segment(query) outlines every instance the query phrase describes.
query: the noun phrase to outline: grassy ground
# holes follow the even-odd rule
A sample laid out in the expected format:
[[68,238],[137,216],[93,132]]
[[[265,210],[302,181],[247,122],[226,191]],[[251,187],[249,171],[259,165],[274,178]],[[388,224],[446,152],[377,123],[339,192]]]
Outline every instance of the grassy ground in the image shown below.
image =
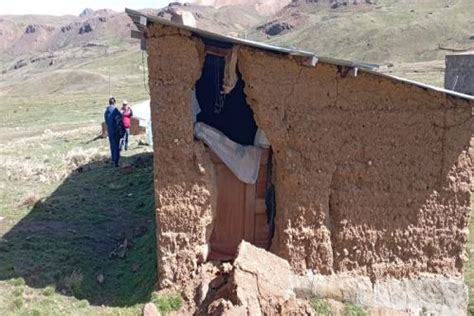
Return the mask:
[[[100,50],[73,49],[65,53],[52,65],[37,63],[0,77],[0,109],[4,118],[0,127],[0,234],[0,315],[139,315],[143,304],[151,300],[156,278],[156,254],[151,147],[139,145],[138,138],[132,138],[131,147],[121,162],[128,167],[124,169],[113,168],[108,162],[109,153],[107,140],[98,138],[104,109],[109,95],[113,94],[118,100],[126,99],[132,103],[148,98],[143,79],[144,64],[138,47],[125,49],[119,43],[104,55]],[[7,64],[12,61],[2,57],[0,62]]]
[[153,291],[156,274],[152,180],[152,155],[148,147],[139,145],[136,139],[122,161],[128,168],[118,169],[111,167],[107,160],[107,140],[97,139],[98,126],[39,135],[10,141],[3,144],[0,154],[3,173],[0,177],[1,188],[0,223],[0,314],[64,315],[107,314],[137,314],[140,310],[140,304],[149,301]]
[[[144,86],[142,57],[139,51],[130,48],[123,50],[118,46],[103,54],[99,51],[71,51],[52,66],[37,64],[0,77],[0,110],[3,118],[0,127],[0,242],[0,315],[140,315],[142,304],[153,298],[154,283],[156,271],[151,155],[151,148],[140,146],[136,138],[123,161],[129,167],[124,170],[112,168],[107,162],[108,153],[107,140],[97,138],[104,107],[110,94],[132,102],[148,98]],[[403,51],[395,50],[389,54],[376,45],[390,39],[391,34],[406,31],[416,35],[429,20],[439,18],[416,8],[412,17],[396,8],[393,14],[368,12],[360,17],[343,18],[346,13],[339,11],[325,17],[316,12],[310,16],[314,26],[304,37],[302,32],[280,38],[276,44],[290,44],[343,58],[353,58],[388,63],[396,59],[394,67],[383,69],[384,72],[440,86],[443,86],[443,62],[435,49],[431,52],[438,61],[411,63],[412,57],[403,58]],[[471,256],[466,272],[466,281],[470,290],[470,301],[474,306],[474,233],[467,248]],[[446,18],[468,14],[471,3],[464,0],[457,6],[447,8]],[[380,27],[401,18],[407,19],[407,30]],[[363,23],[370,34],[351,35],[347,30]],[[332,39],[330,44],[320,41],[320,33]],[[0,55],[0,63],[6,64],[12,61]],[[374,44],[367,49],[366,38],[371,38]],[[410,45],[427,46],[422,42],[410,41]],[[461,34],[453,23],[453,34]],[[474,232],[474,219],[470,227]],[[111,89],[109,93],[109,73]]]
[[[465,276],[466,283],[469,289],[469,311],[470,315],[474,315],[474,217],[471,213],[470,230],[470,236],[469,241],[467,246],[467,250],[470,258],[468,263],[466,267]],[[474,206],[474,195],[471,198],[471,202]]]

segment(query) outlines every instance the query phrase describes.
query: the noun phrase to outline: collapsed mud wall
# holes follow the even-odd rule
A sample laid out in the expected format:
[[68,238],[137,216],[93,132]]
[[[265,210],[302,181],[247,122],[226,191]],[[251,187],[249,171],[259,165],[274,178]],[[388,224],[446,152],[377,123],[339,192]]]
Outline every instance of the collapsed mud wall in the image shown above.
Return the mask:
[[152,26],[147,29],[149,78],[154,144],[155,193],[157,230],[159,287],[181,286],[195,274],[199,260],[204,260],[207,241],[210,235],[215,204],[215,184],[213,167],[209,155],[202,144],[194,141],[191,97],[195,82],[199,79],[204,58],[204,46],[201,41],[190,38],[191,33],[168,27]]
[[351,271],[376,278],[388,276],[400,277],[422,272],[459,275],[467,258],[464,248],[468,238],[468,225],[470,210],[471,161],[468,154],[472,120],[472,103],[394,80],[362,72],[356,77],[347,74],[346,69],[321,62],[314,67],[303,67],[296,59],[265,53],[249,48],[239,50],[239,69],[246,84],[246,93],[257,123],[265,132],[274,150],[277,205],[276,232],[271,250],[289,261],[296,271],[312,270],[319,273]]
[[[246,85],[246,94],[258,124],[265,132],[273,148],[277,206],[276,231],[271,251],[290,262],[296,272],[311,271],[326,274],[349,271],[375,278],[387,276],[400,277],[422,272],[459,275],[467,258],[464,249],[468,236],[470,201],[471,161],[468,154],[472,120],[471,115],[472,103],[390,79],[366,73],[354,77],[338,66],[320,63],[313,67],[301,66],[301,62],[291,57],[271,54],[243,47],[239,52],[238,66]],[[147,29],[149,75],[154,136],[159,285],[165,287],[185,284],[196,273],[199,260],[205,259],[205,247],[211,233],[216,194],[214,170],[209,156],[201,143],[194,141],[191,107],[191,91],[200,76],[204,58],[204,44],[185,31],[163,26],[152,26]]]

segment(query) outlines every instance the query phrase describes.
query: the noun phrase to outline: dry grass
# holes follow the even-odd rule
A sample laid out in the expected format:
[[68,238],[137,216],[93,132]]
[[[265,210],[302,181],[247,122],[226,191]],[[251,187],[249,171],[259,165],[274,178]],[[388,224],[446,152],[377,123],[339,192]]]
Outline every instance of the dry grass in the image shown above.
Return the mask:
[[19,208],[31,208],[35,206],[41,199],[38,195],[33,193],[34,194],[27,195],[26,197],[22,199],[18,205]]
[[84,278],[81,272],[77,270],[74,270],[70,275],[64,278],[64,284],[66,291],[70,294],[78,296],[81,295],[81,289],[82,283]]
[[56,171],[52,167],[48,166],[43,162],[31,159],[23,160],[16,158],[5,158],[0,162],[0,166],[4,171],[8,180],[15,181],[23,180],[36,181],[42,183],[49,183],[57,181],[61,178]]
[[66,154],[64,160],[67,167],[70,170],[76,169],[77,167],[92,163],[93,162],[98,162],[106,160],[109,156],[107,151],[97,148],[86,148],[79,147],[71,150]]

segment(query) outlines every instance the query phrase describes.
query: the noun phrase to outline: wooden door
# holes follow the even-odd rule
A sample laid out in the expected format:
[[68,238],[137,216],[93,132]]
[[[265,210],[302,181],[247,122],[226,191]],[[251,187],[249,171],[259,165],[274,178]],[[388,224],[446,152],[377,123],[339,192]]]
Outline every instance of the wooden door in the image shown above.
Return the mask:
[[266,248],[269,246],[269,232],[267,221],[265,202],[267,164],[268,156],[268,149],[262,153],[259,176],[256,184],[247,184],[240,181],[230,170],[216,155],[212,154],[212,160],[214,164],[216,172],[217,190],[217,212],[213,230],[210,240],[211,251],[209,256],[209,260],[219,260],[224,261],[231,260],[235,258],[237,248],[241,241],[245,240],[259,247]]

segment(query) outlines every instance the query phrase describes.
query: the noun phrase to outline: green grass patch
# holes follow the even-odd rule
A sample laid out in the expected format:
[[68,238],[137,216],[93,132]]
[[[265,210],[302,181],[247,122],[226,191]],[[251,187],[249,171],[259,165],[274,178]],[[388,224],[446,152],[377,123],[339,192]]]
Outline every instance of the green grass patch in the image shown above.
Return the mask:
[[66,290],[70,293],[76,296],[80,296],[81,294],[81,288],[83,280],[83,276],[81,272],[79,271],[74,270],[71,274],[71,275],[65,277],[64,280],[64,285]]
[[368,316],[369,314],[362,306],[351,303],[346,303],[345,306],[344,311],[346,316]]
[[43,295],[47,297],[52,296],[55,292],[55,288],[51,286],[49,286],[45,288],[42,292]]
[[20,277],[16,278],[14,278],[8,281],[9,284],[15,286],[23,286],[25,285],[25,281],[24,278]]
[[19,298],[15,298],[12,303],[14,309],[21,309],[23,307],[24,303],[24,301],[22,297],[17,297]]
[[24,288],[20,287],[18,287],[13,290],[13,294],[15,297],[19,297],[23,295],[24,291]]
[[332,315],[332,310],[331,306],[328,301],[320,298],[314,298],[310,300],[310,304],[311,306],[315,311],[318,315],[327,316]]
[[157,293],[153,293],[152,295],[152,299],[151,301],[156,305],[160,312],[166,314],[174,311],[178,311],[182,306],[183,305],[183,301],[182,297],[178,294],[171,293],[163,294]]
[[[156,251],[153,188],[152,154],[150,148],[138,145],[138,140],[133,138],[130,148],[121,161],[132,166],[132,171],[125,174],[101,160],[90,162],[82,165],[80,171],[73,172],[63,180],[46,185],[23,177],[5,179],[6,186],[0,193],[0,216],[9,219],[0,222],[0,263],[0,315],[5,314],[4,308],[9,309],[20,290],[10,289],[2,302],[2,280],[9,286],[22,288],[26,285],[33,289],[35,301],[25,306],[38,306],[38,310],[43,311],[43,305],[58,315],[67,314],[54,312],[64,304],[59,297],[71,296],[75,301],[66,303],[65,311],[75,308],[84,310],[84,315],[90,315],[85,311],[95,310],[95,306],[117,307],[126,314],[137,314],[140,305],[149,301],[156,281]],[[99,139],[88,144],[84,142],[94,138],[94,134],[78,135],[74,134],[64,136],[64,147],[56,134],[42,142],[44,147],[58,148],[57,157],[65,156],[72,148],[83,148],[86,156],[89,148],[98,148],[107,152],[107,140]],[[28,141],[21,141],[19,147],[2,148],[0,152],[7,151],[16,156],[16,160],[30,163],[33,158],[24,160],[25,155],[36,157],[30,149],[42,151],[41,146],[31,147]],[[23,198],[32,195],[42,196],[41,203],[31,203],[27,206],[18,207]],[[46,165],[57,169],[62,168],[65,162],[50,155]],[[112,256],[126,242],[127,246],[122,257]],[[98,275],[103,275],[103,282],[98,281]],[[22,307],[22,314],[28,312]],[[4,180],[0,174],[0,182]]]
[[[474,217],[471,209],[471,213],[469,231],[470,231],[468,244],[467,244],[466,248],[469,258],[466,268],[465,273],[465,281],[468,286],[469,292],[469,302],[468,311],[470,315],[474,315],[474,254]],[[474,205],[474,195],[471,195],[471,204]]]

